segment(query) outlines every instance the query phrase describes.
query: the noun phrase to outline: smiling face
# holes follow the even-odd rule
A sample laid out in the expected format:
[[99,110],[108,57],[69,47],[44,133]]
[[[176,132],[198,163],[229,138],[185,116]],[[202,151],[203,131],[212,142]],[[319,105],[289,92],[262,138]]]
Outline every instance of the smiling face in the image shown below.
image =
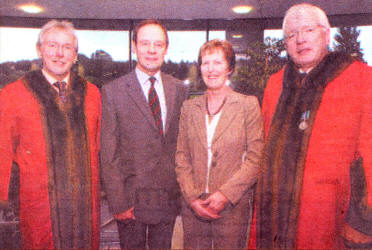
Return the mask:
[[329,33],[329,29],[320,25],[319,18],[314,11],[305,8],[304,10],[294,13],[287,17],[287,20],[284,31],[285,37],[285,46],[290,57],[293,61],[301,70],[306,71],[316,66],[324,57],[328,52],[328,47],[330,39]]
[[201,60],[201,64],[200,68],[202,77],[206,85],[209,90],[215,90],[222,89],[226,86],[226,82],[231,72],[229,66],[222,49],[215,49],[211,51],[208,50],[202,55]]
[[163,30],[159,25],[153,24],[149,24],[144,26],[143,26],[138,30],[136,42],[132,41],[133,50],[137,57],[138,62],[136,67],[137,67],[142,71],[151,76],[159,71],[164,61],[164,57],[167,53],[167,49],[166,36]]
[[42,60],[43,65],[43,69],[47,72],[57,80],[61,80],[65,78],[69,73],[71,68],[77,57],[77,52],[75,47],[76,43],[73,35],[66,30],[58,28],[53,28],[44,33],[41,44],[37,48],[37,52],[39,56]]

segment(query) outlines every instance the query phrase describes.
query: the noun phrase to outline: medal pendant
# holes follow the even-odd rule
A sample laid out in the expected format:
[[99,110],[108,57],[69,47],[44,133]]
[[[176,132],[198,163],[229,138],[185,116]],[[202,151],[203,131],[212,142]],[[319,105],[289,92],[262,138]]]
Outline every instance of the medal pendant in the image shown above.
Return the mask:
[[308,127],[308,125],[306,121],[302,121],[299,125],[299,129],[304,130]]

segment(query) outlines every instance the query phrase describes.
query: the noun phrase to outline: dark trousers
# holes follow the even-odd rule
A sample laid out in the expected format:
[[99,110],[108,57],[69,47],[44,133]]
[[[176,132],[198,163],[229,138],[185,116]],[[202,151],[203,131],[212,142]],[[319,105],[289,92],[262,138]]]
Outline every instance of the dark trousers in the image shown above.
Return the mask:
[[182,212],[182,216],[184,232],[184,249],[246,249],[247,234],[248,226],[250,222],[251,208],[251,196],[245,194],[236,206],[228,204],[220,214],[223,217],[215,220],[207,220],[201,219],[195,215],[190,207],[183,201]]
[[145,224],[141,222],[134,220],[128,220],[124,222],[118,220],[117,222],[120,240],[120,245],[121,249],[148,249],[166,249],[170,249],[173,231],[175,220],[168,222],[161,222],[158,224]]

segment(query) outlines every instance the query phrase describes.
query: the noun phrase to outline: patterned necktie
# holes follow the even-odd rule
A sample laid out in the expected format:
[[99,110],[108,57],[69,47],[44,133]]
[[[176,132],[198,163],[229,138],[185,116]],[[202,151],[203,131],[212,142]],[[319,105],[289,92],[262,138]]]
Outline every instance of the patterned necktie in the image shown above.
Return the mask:
[[62,81],[60,82],[55,82],[53,85],[59,89],[58,93],[60,100],[64,103],[66,100],[66,82]]
[[163,135],[163,127],[161,115],[161,110],[160,106],[159,99],[154,86],[156,79],[155,77],[150,77],[149,80],[151,84],[151,86],[148,93],[148,99],[149,105],[151,109],[155,122],[156,126],[158,127],[159,131],[160,134]]

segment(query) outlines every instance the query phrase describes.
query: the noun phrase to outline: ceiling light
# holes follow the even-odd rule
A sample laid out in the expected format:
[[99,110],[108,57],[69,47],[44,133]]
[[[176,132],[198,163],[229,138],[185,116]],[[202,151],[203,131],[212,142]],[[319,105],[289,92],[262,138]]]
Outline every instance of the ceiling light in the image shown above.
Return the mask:
[[233,12],[237,13],[238,14],[246,14],[250,12],[251,10],[252,12],[253,7],[248,5],[238,5],[240,6],[236,6],[232,8]]
[[234,34],[233,33],[232,38],[239,39],[243,37],[243,35],[241,34]]
[[43,11],[43,8],[37,5],[33,4],[26,4],[18,6],[19,9],[23,11],[28,13],[35,14],[39,13]]

